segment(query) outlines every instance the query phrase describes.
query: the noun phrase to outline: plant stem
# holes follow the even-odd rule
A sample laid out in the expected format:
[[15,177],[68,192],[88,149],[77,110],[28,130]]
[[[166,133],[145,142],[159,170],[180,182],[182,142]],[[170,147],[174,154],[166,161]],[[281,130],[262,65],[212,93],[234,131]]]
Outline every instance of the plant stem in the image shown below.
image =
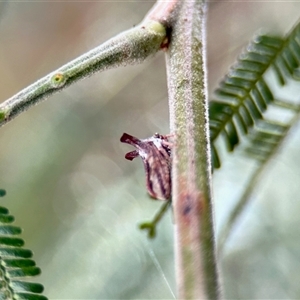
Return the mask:
[[147,18],[157,21],[168,27],[171,27],[175,20],[174,19],[181,2],[181,0],[167,0],[169,1],[162,0],[158,0],[156,5],[149,11],[146,17]]
[[175,135],[174,147],[172,151],[173,158],[172,175],[172,194],[175,223],[175,251],[177,268],[176,272],[178,291],[178,299],[220,299],[220,292],[216,260],[212,210],[211,175],[208,111],[205,70],[205,14],[206,6],[202,0],[182,0],[180,8],[172,31],[170,45],[167,54],[167,69],[170,111],[171,131]]
[[144,222],[139,225],[139,228],[143,230],[143,229],[148,230],[148,237],[150,238],[154,238],[156,235],[156,228],[158,224],[166,213],[168,209],[171,204],[171,200],[169,201],[165,201],[165,203],[161,206],[159,210],[154,217],[152,221]]
[[[122,33],[109,40],[105,43],[75,59],[48,75],[29,86],[4,102],[0,104],[0,127],[33,105],[79,80],[89,76],[98,71],[102,71],[110,68],[132,64],[141,62],[158,51],[161,47],[166,38],[166,30],[165,25],[157,21],[150,14],[140,25]],[[155,6],[157,11],[162,5],[165,10],[163,3],[159,3]],[[168,14],[164,18],[168,20]],[[173,11],[168,9],[166,12]]]

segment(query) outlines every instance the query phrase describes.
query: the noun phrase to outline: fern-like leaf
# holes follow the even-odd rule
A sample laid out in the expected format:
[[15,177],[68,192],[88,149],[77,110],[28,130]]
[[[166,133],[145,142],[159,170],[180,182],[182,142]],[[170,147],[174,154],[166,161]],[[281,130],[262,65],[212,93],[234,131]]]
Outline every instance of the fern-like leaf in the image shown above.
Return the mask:
[[290,128],[289,124],[279,123],[273,121],[267,120],[263,120],[257,124],[256,128],[249,137],[249,141],[250,141],[249,145],[245,148],[245,152],[249,155],[253,157],[262,163],[266,162],[282,140],[286,136],[287,132]]
[[[35,264],[35,262],[31,259],[32,255],[32,251],[22,248],[25,242],[20,238],[16,236],[21,233],[21,229],[19,227],[11,225],[14,221],[14,217],[10,215],[8,210],[4,207],[0,207],[0,299],[13,299],[36,300],[47,300],[46,296],[40,295],[43,291],[43,286],[40,284],[27,281],[30,277],[38,275],[41,271]],[[0,196],[4,196],[5,194],[4,190],[0,190]]]
[[300,115],[300,102],[298,105],[292,104],[290,105],[290,109],[294,111],[295,113],[291,120],[285,124],[278,124],[265,120],[258,125],[258,129],[253,131],[250,135],[250,143],[245,147],[246,152],[260,162],[259,166],[249,179],[247,186],[229,215],[227,220],[224,225],[220,234],[218,246],[219,253],[222,253],[225,244],[236,222],[248,203],[253,190],[263,174],[264,167],[269,160],[276,154],[278,149],[282,146],[289,130],[297,123]]
[[[284,142],[289,130],[294,126],[299,119],[300,115],[300,102],[296,103],[294,99],[284,101],[274,98],[271,89],[262,78],[266,69],[258,76],[255,86],[250,87],[246,94],[237,100],[229,97],[231,101],[225,100],[215,101],[211,106],[211,116],[212,121],[210,125],[217,128],[212,136],[212,152],[215,168],[221,165],[214,156],[218,155],[216,148],[213,143],[218,135],[228,128],[228,123],[233,123],[238,128],[240,133],[247,135],[248,139],[248,143],[244,149],[248,156],[253,156],[258,163],[256,170],[250,178],[248,184],[240,198],[235,205],[223,227],[219,241],[219,251],[221,252],[230,233],[236,221],[248,203],[255,184],[260,178],[266,165]],[[257,60],[260,55],[266,56],[264,61],[262,58],[260,61],[265,63],[265,67],[270,66],[273,70],[280,85],[284,85],[288,79],[292,79],[299,80],[300,50],[300,26],[299,23],[285,39],[264,36],[255,41],[256,45],[250,48],[250,56],[253,57],[253,48],[260,53],[255,56]],[[264,113],[270,107],[274,107],[281,112],[289,113],[290,118],[282,118],[282,114],[270,114],[267,118]],[[215,115],[215,106],[226,107],[227,118]],[[236,135],[225,133],[226,143],[231,145],[228,150],[232,150],[237,143],[230,137]],[[248,101],[248,97],[253,100],[247,103],[252,105],[251,109],[244,110],[244,104]],[[276,49],[277,53],[267,51],[270,47]],[[225,121],[216,127],[216,120],[221,120]],[[236,87],[239,82],[235,82]]]
[[[221,83],[219,88],[216,91],[216,99],[210,101],[209,113],[210,117],[210,134],[212,146],[212,160],[214,168],[219,168],[221,163],[218,151],[215,143],[218,137],[222,136],[225,141],[228,151],[233,151],[236,146],[239,142],[242,135],[247,135],[252,127],[260,122],[263,118],[264,113],[270,105],[276,105],[279,103],[274,98],[272,90],[265,80],[264,76],[269,67],[273,69],[280,84],[285,84],[288,77],[296,78],[299,72],[300,56],[300,27],[298,24],[294,29],[285,39],[278,37],[262,35],[257,37],[251,42],[246,51],[238,60],[238,61]],[[263,134],[258,126],[254,126],[258,136]],[[271,140],[265,139],[264,151],[267,143]],[[269,122],[265,121],[259,124],[266,124]],[[262,150],[255,147],[257,152]],[[278,126],[276,130],[280,130]],[[269,147],[272,148],[270,143]]]

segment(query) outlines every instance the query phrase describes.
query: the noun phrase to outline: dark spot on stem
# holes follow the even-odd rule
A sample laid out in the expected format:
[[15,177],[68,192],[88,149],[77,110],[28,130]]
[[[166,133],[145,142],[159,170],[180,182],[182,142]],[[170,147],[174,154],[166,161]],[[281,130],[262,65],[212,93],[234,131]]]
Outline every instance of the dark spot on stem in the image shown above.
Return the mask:
[[182,208],[182,212],[183,216],[187,216],[191,212],[193,207],[190,195],[186,195],[185,199],[184,200]]
[[192,206],[188,204],[184,206],[183,209],[183,215],[185,215],[189,214],[192,209]]

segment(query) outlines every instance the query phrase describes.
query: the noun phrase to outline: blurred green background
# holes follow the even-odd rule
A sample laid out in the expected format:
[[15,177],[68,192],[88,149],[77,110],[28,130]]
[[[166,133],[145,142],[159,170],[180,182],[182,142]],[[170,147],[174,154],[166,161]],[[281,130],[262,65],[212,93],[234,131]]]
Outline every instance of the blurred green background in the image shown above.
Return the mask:
[[[173,237],[173,221],[171,211],[159,226],[158,237],[154,240],[148,240],[145,233],[137,230],[137,223],[150,219],[160,206],[160,202],[150,200],[146,193],[143,167],[139,158],[131,162],[124,160],[125,153],[134,149],[119,142],[122,133],[126,132],[141,138],[149,137],[155,132],[168,133],[168,109],[164,54],[160,53],[142,64],[108,71],[82,81],[33,108],[2,128],[0,135],[0,188],[7,189],[7,196],[0,201],[15,215],[18,225],[24,228],[26,247],[34,250],[36,263],[44,270],[39,280],[46,286],[45,294],[51,299],[173,299],[176,292],[174,270]],[[264,179],[256,189],[251,202],[234,231],[224,252],[219,258],[226,299],[300,299],[299,275],[300,263],[300,205],[299,200],[300,164],[299,160],[300,126],[292,131],[280,153],[266,171]],[[139,23],[155,1],[96,1],[66,2],[46,1],[24,2],[0,2],[0,98],[2,102],[31,83],[118,33]],[[255,33],[262,29],[283,34],[288,31],[299,18],[300,2],[210,2],[208,24],[208,78],[210,95],[237,56]],[[218,232],[244,185],[253,165],[246,160],[229,157],[220,171],[214,173],[214,189],[216,208],[215,219]],[[292,89],[293,97],[299,100],[300,88]]]

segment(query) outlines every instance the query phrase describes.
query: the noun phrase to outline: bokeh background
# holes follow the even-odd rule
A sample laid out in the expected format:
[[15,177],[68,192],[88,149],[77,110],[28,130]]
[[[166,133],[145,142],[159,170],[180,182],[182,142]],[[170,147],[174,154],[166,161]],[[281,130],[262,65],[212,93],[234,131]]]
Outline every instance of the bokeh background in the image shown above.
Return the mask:
[[[31,109],[0,129],[0,188],[7,189],[7,196],[1,200],[1,205],[8,207],[24,231],[26,246],[34,251],[36,263],[44,270],[38,280],[46,286],[45,295],[52,299],[173,299],[176,292],[174,273],[173,234],[173,221],[171,212],[161,221],[157,238],[149,241],[145,233],[138,230],[137,224],[152,217],[160,206],[159,202],[150,200],[146,193],[143,167],[140,160],[129,162],[124,159],[124,154],[133,148],[118,142],[123,131],[142,138],[150,136],[155,132],[168,133],[167,91],[164,54],[159,53],[140,65],[125,67],[95,75],[69,88]],[[300,184],[300,164],[299,160],[300,138],[300,126],[295,126],[278,155],[271,162],[219,259],[225,297],[229,299],[300,299],[299,271],[300,267]],[[100,1],[18,1],[0,2],[0,102],[5,100],[31,83],[118,33],[139,23],[155,1]],[[300,16],[300,2],[237,2],[215,1],[210,3],[208,23],[208,79],[210,95],[235,59],[254,34],[262,30],[283,34],[291,29]],[[246,183],[251,164],[241,158],[228,157],[221,170],[214,173],[215,215],[217,234]],[[293,98],[300,100],[300,88],[293,87]]]

